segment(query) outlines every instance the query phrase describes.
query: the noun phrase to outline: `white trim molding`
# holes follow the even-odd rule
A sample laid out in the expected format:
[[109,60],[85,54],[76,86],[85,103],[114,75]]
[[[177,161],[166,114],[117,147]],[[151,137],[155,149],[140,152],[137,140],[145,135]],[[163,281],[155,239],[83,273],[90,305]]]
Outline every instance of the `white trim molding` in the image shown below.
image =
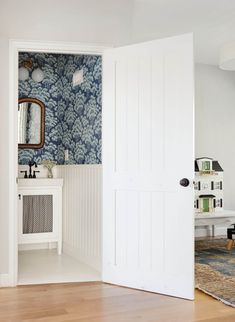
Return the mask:
[[33,52],[56,53],[66,54],[97,55],[102,55],[105,50],[110,48],[113,46],[107,45],[91,44],[87,43],[71,42],[66,42],[44,41],[22,40],[17,40],[11,39],[10,44],[19,52],[25,51],[29,52]]
[[18,176],[18,153],[17,130],[17,113],[15,113],[15,108],[18,103],[18,54],[23,51],[28,52],[44,52],[53,53],[98,55],[102,55],[104,51],[113,46],[106,46],[94,44],[89,44],[64,42],[17,40],[9,40],[9,100],[10,104],[9,109],[9,259],[8,263],[9,269],[9,286],[13,286],[17,285],[18,275],[18,228],[18,213],[17,184],[16,180]]

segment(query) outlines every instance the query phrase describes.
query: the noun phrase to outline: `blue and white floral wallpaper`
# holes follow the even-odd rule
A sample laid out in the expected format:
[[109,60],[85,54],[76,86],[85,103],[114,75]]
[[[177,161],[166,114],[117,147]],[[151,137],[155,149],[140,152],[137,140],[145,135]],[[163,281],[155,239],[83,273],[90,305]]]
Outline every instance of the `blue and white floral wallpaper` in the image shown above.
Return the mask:
[[[39,165],[43,159],[47,159],[55,161],[59,164],[97,164],[101,163],[101,144],[102,116],[101,111],[102,89],[102,66],[101,57],[97,56],[79,55],[68,55],[36,53],[20,53],[19,58],[19,64],[29,58],[33,59],[35,69],[39,64],[44,72],[45,77],[41,83],[37,83],[32,80],[31,75],[27,81],[19,81],[19,98],[26,97],[31,97],[39,99],[44,103],[46,108],[45,125],[45,146],[41,149],[19,149],[19,164],[27,164],[29,160],[35,160]],[[84,81],[81,85],[73,87],[72,81],[73,73],[78,69],[83,69]],[[69,161],[64,161],[64,150],[69,149]]]

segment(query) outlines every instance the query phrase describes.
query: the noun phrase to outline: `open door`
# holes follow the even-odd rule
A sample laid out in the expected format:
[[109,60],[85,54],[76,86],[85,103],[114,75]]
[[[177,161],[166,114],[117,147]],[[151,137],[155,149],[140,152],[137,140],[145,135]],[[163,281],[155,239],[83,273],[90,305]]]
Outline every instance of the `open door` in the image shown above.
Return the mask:
[[104,55],[103,64],[103,281],[110,283],[185,298],[194,299],[194,230],[193,207],[194,147],[194,106],[193,43],[191,33],[190,34],[108,50]]

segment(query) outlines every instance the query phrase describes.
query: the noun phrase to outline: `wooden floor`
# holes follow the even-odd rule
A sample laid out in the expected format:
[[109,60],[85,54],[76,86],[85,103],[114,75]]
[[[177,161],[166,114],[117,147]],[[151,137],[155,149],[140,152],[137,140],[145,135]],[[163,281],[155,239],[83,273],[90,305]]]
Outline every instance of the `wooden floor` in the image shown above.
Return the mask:
[[78,321],[87,322],[137,322],[141,321],[156,322],[187,322],[198,321],[215,322],[220,321],[227,322],[231,322],[235,321],[235,309],[225,305],[196,290],[196,299],[194,302],[135,290],[128,289],[100,283],[73,283],[69,284],[57,284],[33,286],[20,286],[16,288],[10,288],[0,289],[0,322],[28,322],[32,321],[45,322],[74,322]]

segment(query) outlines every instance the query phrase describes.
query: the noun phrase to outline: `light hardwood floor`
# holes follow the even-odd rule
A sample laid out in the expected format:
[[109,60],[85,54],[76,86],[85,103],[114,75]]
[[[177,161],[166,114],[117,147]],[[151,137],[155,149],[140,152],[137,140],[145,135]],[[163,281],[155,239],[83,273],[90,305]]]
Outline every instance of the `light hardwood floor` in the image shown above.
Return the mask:
[[83,283],[57,284],[29,286],[20,286],[16,288],[10,288],[0,289],[0,322],[29,322],[33,321],[42,322],[104,322],[164,322],[190,322],[194,321],[209,322],[215,322],[220,321],[227,322],[231,322],[235,321],[235,309],[225,305],[196,290],[196,298],[195,302],[135,290],[99,283],[92,282],[90,283]]

